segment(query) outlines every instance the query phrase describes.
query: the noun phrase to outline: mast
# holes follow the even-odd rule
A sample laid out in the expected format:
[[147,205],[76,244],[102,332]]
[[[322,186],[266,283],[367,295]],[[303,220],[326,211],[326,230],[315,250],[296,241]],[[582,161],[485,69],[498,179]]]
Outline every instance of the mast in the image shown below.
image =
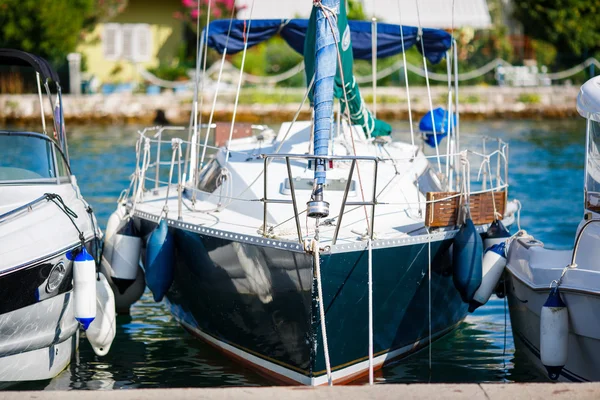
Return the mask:
[[[339,40],[339,35],[337,25],[337,15],[339,11],[340,0],[315,0],[314,5],[316,9],[315,75],[314,98],[314,156],[328,156],[328,142],[332,125],[333,113],[334,83],[337,66],[337,48]],[[314,180],[312,198],[307,204],[307,216],[314,218],[323,218],[329,216],[329,203],[323,200],[323,187],[326,181],[326,159],[316,158],[314,164]]]

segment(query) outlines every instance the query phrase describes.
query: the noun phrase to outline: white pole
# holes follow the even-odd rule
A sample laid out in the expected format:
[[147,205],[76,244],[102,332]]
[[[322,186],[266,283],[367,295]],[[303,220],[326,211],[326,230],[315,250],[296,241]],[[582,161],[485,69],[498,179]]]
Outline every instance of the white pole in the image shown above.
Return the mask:
[[373,350],[373,295],[372,272],[372,241],[370,238],[368,241],[368,281],[369,299],[368,297],[369,305],[369,384],[373,386],[374,380]]
[[37,71],[36,73],[37,85],[40,104],[41,120],[42,118],[43,134],[47,134],[45,119],[43,103],[43,102],[40,79],[40,75]]
[[[339,138],[341,134],[341,113],[342,115],[341,106],[341,100],[342,99],[338,100],[338,104],[337,123],[337,137]],[[332,153],[333,155],[333,152]]]
[[81,94],[81,70],[80,72],[81,64],[81,53],[68,53],[67,57],[69,69],[70,93],[77,95]]
[[372,74],[373,96],[373,117],[377,117],[377,18],[373,16],[372,21]]
[[432,368],[432,311],[431,274],[431,266],[432,262],[431,253],[431,234],[428,230],[428,284],[428,331],[429,335],[428,352],[429,370],[431,374]]
[[452,100],[451,63],[450,52],[447,50],[446,55],[447,70],[448,82],[448,107],[447,111],[448,119],[448,138],[446,144],[446,178],[448,181],[448,190],[450,190],[451,181],[450,176],[451,172],[450,167],[451,161],[450,157],[451,151],[451,143],[453,132],[453,127],[452,120],[453,122],[452,104]]
[[459,137],[460,132],[459,103],[459,98],[458,81],[459,77],[458,72],[458,64],[457,45],[456,40],[453,41],[454,55],[454,73],[455,95],[454,93],[455,98],[456,120],[455,132],[456,134],[456,142],[457,152],[460,152],[460,135]]
[[588,209],[587,208],[587,202],[588,182],[588,165],[589,147],[590,139],[589,141],[591,125],[589,117],[586,121],[586,139],[585,152],[584,175],[584,210]]
[[[208,43],[212,1],[208,1],[208,4],[206,20],[206,34],[202,38],[202,44],[204,48],[204,56],[202,69],[201,94],[199,106],[197,104],[196,109],[194,131],[195,140],[191,144],[198,150],[200,136],[198,131],[202,124],[202,112],[204,96],[204,85],[206,78],[206,73],[208,49]],[[202,167],[195,163],[193,166],[194,172],[193,178],[191,175],[194,189],[198,186],[199,167]],[[192,197],[192,203],[195,204],[196,196],[196,191],[194,190]],[[200,17],[200,3],[198,0],[198,22]],[[197,72],[199,66],[197,61]],[[199,74],[196,76],[199,78]]]
[[198,106],[200,71],[200,65],[202,58],[202,52],[206,36],[202,35],[200,40],[200,44],[198,50],[196,64],[194,97],[193,110],[192,109],[193,115],[192,125],[193,129],[189,146],[190,147],[189,182],[195,182],[196,169],[197,165],[197,156],[198,150],[197,146],[198,138]]

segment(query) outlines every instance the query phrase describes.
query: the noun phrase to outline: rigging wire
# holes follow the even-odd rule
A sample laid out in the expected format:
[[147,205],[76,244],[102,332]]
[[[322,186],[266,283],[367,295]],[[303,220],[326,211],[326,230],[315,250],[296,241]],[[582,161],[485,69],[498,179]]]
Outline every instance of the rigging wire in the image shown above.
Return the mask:
[[[196,56],[196,64],[194,80],[194,97],[192,110],[190,117],[188,136],[188,142],[195,142],[194,135],[197,135],[197,109],[200,69],[200,64],[202,47],[200,40],[200,1],[198,1],[197,6],[196,36],[196,51],[194,52]],[[187,146],[185,160],[184,170],[188,169],[188,161],[196,161],[190,159],[190,153],[192,149],[192,146]],[[192,166],[190,162],[190,175],[193,175]]]
[[[232,8],[226,41],[222,56],[221,63],[218,76],[216,89],[213,98],[213,102],[206,131],[206,133],[200,161],[199,171],[203,169],[204,163],[208,141],[218,97],[223,69],[227,53],[230,36],[233,23],[233,19],[235,11],[235,0]],[[245,59],[246,50],[245,48],[243,58]],[[243,72],[243,62],[241,70]],[[238,91],[240,89],[238,85]],[[233,123],[231,128],[233,129]],[[241,78],[240,83],[241,85]]]
[[408,75],[406,55],[405,50],[403,30],[401,9],[400,0],[397,1],[400,23],[400,30],[401,38],[402,50],[404,77],[406,87],[407,101],[409,121],[410,132],[411,136],[411,144],[415,148],[415,156],[418,151],[418,148],[415,147],[415,142],[411,103],[409,86],[408,79]]
[[[336,52],[338,60],[338,64],[343,90],[342,90],[346,104],[349,104],[347,95],[340,50],[339,51],[339,46],[336,46]],[[352,128],[352,124],[349,107],[346,107],[346,116],[350,133],[353,155],[356,156],[356,150],[354,136],[354,131]],[[357,163],[356,168],[361,193],[362,201],[365,202],[364,190],[363,187],[359,163]],[[366,205],[363,206],[365,215],[365,219],[367,226],[367,233],[372,237],[374,232],[369,232],[370,228],[369,219]],[[332,32],[335,37],[335,28],[327,13],[324,14]],[[337,25],[337,18],[334,12],[330,11],[331,15]]]
[[[208,8],[207,10],[205,34],[203,39],[204,51],[204,55],[202,75],[201,88],[202,95],[200,101],[199,109],[196,101],[196,106],[194,128],[194,135],[195,139],[192,144],[194,152],[197,156],[198,145],[199,146],[198,140],[199,140],[198,130],[202,123],[202,112],[204,97],[204,83],[205,83],[208,49],[208,41],[210,25],[211,10],[212,0],[208,0]],[[190,165],[190,171],[193,167],[193,182],[195,188],[198,184],[198,161],[196,156],[192,165]],[[195,191],[191,201],[195,204]],[[198,0],[198,9],[199,7],[200,1]],[[201,78],[199,73],[197,79]],[[196,60],[198,65],[200,60]]]
[[229,143],[231,142],[233,134],[239,99],[239,95],[241,91],[241,85],[243,80],[243,76],[242,76],[244,69],[247,51],[250,31],[252,20],[252,16],[254,5],[254,0],[253,0],[251,5],[249,17],[248,26],[246,32],[244,36],[244,49],[240,69],[240,74],[238,83],[238,87],[236,93],[232,118],[227,146],[226,160],[225,162],[227,165],[229,158]]
[[434,141],[437,159],[437,163],[440,174],[442,173],[441,161],[440,159],[438,141],[436,130],[434,113],[433,112],[433,107],[432,98],[429,79],[428,75],[424,44],[423,32],[421,24],[419,6],[419,0],[415,0],[416,4],[418,24],[418,35],[420,38],[422,52],[423,64],[425,72],[426,85],[428,94],[429,105],[430,109]]

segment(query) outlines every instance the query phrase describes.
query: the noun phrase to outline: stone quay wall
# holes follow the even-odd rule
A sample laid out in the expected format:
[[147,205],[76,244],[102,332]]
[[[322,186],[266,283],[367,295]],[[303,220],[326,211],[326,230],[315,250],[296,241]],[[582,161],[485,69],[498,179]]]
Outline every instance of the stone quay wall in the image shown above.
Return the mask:
[[[460,114],[462,119],[504,119],[509,118],[532,119],[563,118],[578,116],[575,104],[579,87],[569,86],[534,87],[525,88],[483,86],[472,86],[459,88]],[[189,120],[192,104],[193,93],[175,93],[169,91],[156,95],[126,93],[83,95],[64,95],[63,99],[66,124],[154,124],[158,109],[162,110],[169,123],[186,124]],[[302,89],[268,88],[260,89],[252,88],[261,100],[254,102],[252,95],[238,105],[236,121],[256,123],[274,123],[290,120],[298,109],[304,93]],[[39,123],[40,117],[39,97],[34,94],[0,95],[0,122],[4,125],[25,125]],[[408,119],[408,105],[405,87],[379,87],[377,91],[377,117],[390,122]],[[234,110],[235,92],[223,92],[218,94],[213,121],[230,121]],[[426,87],[410,87],[413,118],[418,118],[429,110],[429,100]],[[447,87],[436,86],[431,88],[433,107],[447,107]],[[203,121],[207,121],[213,104],[212,93],[203,98]],[[362,93],[370,109],[372,109],[372,89],[363,88]],[[310,108],[306,103],[301,111],[300,119],[310,119]],[[45,103],[46,114],[50,117],[50,107]]]

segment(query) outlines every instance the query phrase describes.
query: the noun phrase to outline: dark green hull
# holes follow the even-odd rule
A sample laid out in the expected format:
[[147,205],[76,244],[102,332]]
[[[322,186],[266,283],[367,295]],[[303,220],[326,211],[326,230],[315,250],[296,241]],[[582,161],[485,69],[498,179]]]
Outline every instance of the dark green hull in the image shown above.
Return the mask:
[[[191,332],[237,359],[251,365],[276,380],[317,386],[326,382],[325,369],[313,257],[292,243],[264,244],[259,237],[255,243],[235,241],[214,230],[210,235],[173,227],[176,247],[174,279],[166,298],[174,317]],[[374,352],[377,366],[392,358],[405,356],[427,345],[429,341],[429,255],[427,243],[373,249]],[[321,255],[321,269],[329,353],[336,381],[346,381],[365,373],[368,354],[368,254],[365,249]],[[431,242],[432,273],[431,278],[431,331],[434,337],[449,331],[465,317],[467,310],[452,282],[450,249],[452,240]],[[143,233],[148,234],[156,224],[146,220],[140,220]]]

